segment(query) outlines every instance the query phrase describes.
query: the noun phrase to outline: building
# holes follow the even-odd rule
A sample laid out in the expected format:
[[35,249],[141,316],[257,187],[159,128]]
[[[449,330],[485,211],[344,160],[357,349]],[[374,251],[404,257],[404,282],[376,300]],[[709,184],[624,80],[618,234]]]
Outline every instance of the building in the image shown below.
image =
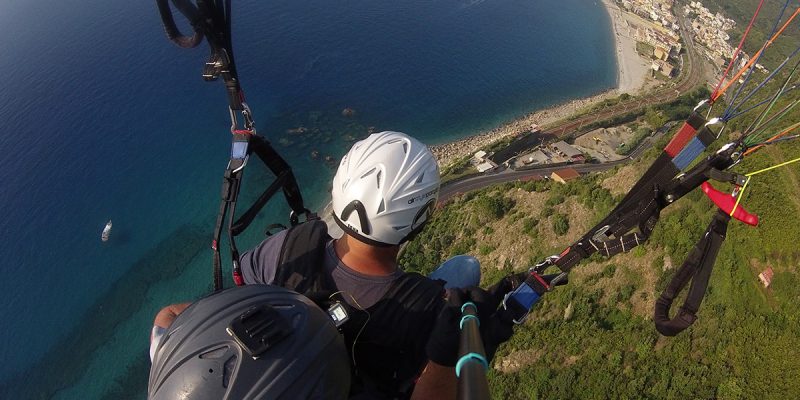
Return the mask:
[[651,66],[652,70],[660,72],[663,75],[667,77],[671,77],[674,71],[674,68],[670,63],[659,60],[654,60]]
[[564,183],[578,178],[580,175],[575,169],[571,168],[567,168],[562,170],[554,171],[551,175],[551,179],[557,182],[566,184]]
[[768,268],[761,273],[760,273],[758,277],[760,281],[761,281],[765,288],[768,287],[771,283],[773,276],[774,273],[771,267],[768,267]]
[[490,161],[486,161],[476,166],[478,172],[483,173],[490,170],[494,169],[497,165]]
[[473,159],[479,162],[481,162],[486,158],[487,154],[485,151],[481,150],[480,150],[473,155]]
[[550,162],[550,157],[541,150],[537,150],[524,156],[522,161],[523,165],[538,164],[546,164]]
[[582,152],[576,148],[570,145],[563,141],[559,141],[551,145],[552,150],[558,154],[574,162],[584,162],[585,158]]
[[657,45],[654,49],[654,57],[658,59],[663,61],[667,61],[669,57],[669,51]]

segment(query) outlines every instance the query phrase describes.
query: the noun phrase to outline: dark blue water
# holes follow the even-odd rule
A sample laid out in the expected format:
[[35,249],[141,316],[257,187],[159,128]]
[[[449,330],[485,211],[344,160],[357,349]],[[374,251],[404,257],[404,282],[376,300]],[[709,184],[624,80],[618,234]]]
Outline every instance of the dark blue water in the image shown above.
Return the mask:
[[[0,397],[90,398],[142,396],[146,383],[146,353],[151,317],[164,304],[202,295],[210,285],[210,240],[229,143],[227,105],[222,85],[204,83],[199,75],[207,50],[182,51],[165,40],[154,3],[108,0],[0,2],[0,120],[3,128],[0,140],[1,277],[0,332]],[[535,109],[612,87],[617,75],[608,16],[594,0],[510,1],[269,1],[236,1],[234,34],[239,72],[261,134],[269,137],[294,168],[310,206],[323,206],[333,171],[324,161],[310,157],[313,150],[336,161],[354,140],[365,136],[369,128],[403,130],[432,145],[464,137]],[[286,207],[276,203],[239,246],[244,248],[259,241],[261,226],[285,220]],[[254,167],[248,171],[246,198],[260,190],[270,176]],[[100,243],[99,234],[108,218],[115,222],[110,242]],[[346,106],[357,111],[353,118],[340,115]],[[302,134],[286,132],[299,126],[306,129]]]

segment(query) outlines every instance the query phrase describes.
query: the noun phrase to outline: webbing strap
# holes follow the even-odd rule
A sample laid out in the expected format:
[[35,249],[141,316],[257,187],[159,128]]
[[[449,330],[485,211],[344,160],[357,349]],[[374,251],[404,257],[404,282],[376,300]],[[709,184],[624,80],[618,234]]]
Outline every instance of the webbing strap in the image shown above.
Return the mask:
[[[709,179],[709,174],[713,169],[724,170],[732,164],[731,154],[735,150],[731,147],[706,158],[693,167],[679,178],[674,177],[680,172],[665,152],[661,155],[623,200],[611,213],[579,240],[563,251],[553,263],[563,272],[568,272],[582,260],[597,252],[606,256],[610,256],[629,251],[648,239],[658,220],[662,209],[676,200],[682,197]],[[701,144],[710,143],[715,137],[710,130],[704,127],[698,135],[698,140]],[[638,232],[630,231],[638,227]]]
[[[247,152],[248,158],[253,152],[258,156],[276,177],[275,181],[269,185],[256,202],[234,223],[236,205],[241,186],[242,173],[246,164],[241,159],[231,158],[223,178],[220,209],[217,217],[212,244],[213,253],[213,279],[215,291],[221,290],[223,286],[219,245],[222,233],[222,228],[226,215],[228,219],[227,227],[234,282],[238,285],[243,284],[239,262],[239,254],[235,241],[235,237],[245,230],[250,224],[258,213],[278,190],[282,189],[287,202],[293,210],[293,217],[307,212],[303,205],[303,199],[291,168],[273,148],[266,139],[254,134],[247,134]],[[234,134],[234,143],[241,140],[243,134]],[[292,225],[296,224],[296,220],[291,219]]]
[[671,140],[664,150],[671,157],[675,157],[695,135],[697,131],[702,127],[706,120],[697,111],[693,111],[684,123],[682,127],[678,132]]
[[[681,267],[656,302],[654,316],[655,328],[664,336],[674,336],[692,325],[697,319],[696,314],[705,295],[711,273],[717,256],[722,244],[725,240],[729,217],[725,212],[719,211],[715,215],[702,238],[698,241]],[[677,313],[673,318],[669,318],[669,311],[676,296],[683,290],[691,279],[691,286],[684,302]]]
[[683,170],[685,168],[716,139],[716,135],[705,125],[698,133],[697,136],[690,140],[686,146],[673,158],[672,162],[679,170]]

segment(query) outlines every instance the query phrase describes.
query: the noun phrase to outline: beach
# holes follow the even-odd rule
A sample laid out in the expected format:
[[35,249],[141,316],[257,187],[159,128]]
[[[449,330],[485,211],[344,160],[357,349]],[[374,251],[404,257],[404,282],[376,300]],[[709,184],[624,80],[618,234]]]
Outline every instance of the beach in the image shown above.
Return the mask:
[[615,97],[623,93],[635,95],[643,88],[647,81],[648,73],[650,69],[649,63],[640,57],[636,50],[636,42],[629,27],[628,16],[614,4],[612,0],[603,0],[603,4],[610,17],[615,43],[615,55],[617,63],[617,87],[588,97],[573,100],[532,112],[489,131],[479,133],[460,140],[431,146],[431,150],[438,160],[440,168],[445,168],[458,159],[472,154],[496,141],[530,131],[534,125],[543,126],[566,118],[580,110],[606,99]]

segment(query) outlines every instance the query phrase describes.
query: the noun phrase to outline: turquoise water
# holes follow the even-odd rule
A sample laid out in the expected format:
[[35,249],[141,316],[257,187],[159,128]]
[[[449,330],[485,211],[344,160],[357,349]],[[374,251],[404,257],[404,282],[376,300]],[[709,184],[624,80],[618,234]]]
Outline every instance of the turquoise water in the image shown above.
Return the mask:
[[[148,332],[154,313],[165,304],[199,296],[210,288],[210,240],[229,143],[227,104],[221,83],[205,84],[199,74],[208,50],[183,51],[165,40],[153,2],[32,0],[24,2],[0,2],[0,69],[5,73],[0,85],[2,206],[0,289],[3,293],[0,353],[0,398],[142,398],[146,389]],[[238,69],[260,133],[268,137],[294,167],[308,204],[316,208],[324,204],[333,170],[324,160],[311,159],[312,150],[337,161],[353,141],[365,136],[369,128],[403,130],[432,145],[461,138],[541,107],[604,90],[615,85],[616,71],[610,22],[600,4],[586,0],[544,1],[435,1],[261,2],[235,1],[234,32]],[[240,243],[242,250],[261,239],[261,228],[272,222],[285,222],[286,207],[276,201]],[[253,163],[248,170],[244,197],[252,198],[270,177]],[[98,238],[107,219],[115,221],[111,240],[104,244]],[[354,117],[341,116],[346,106],[357,111]],[[299,127],[306,128],[303,134],[286,132]]]

